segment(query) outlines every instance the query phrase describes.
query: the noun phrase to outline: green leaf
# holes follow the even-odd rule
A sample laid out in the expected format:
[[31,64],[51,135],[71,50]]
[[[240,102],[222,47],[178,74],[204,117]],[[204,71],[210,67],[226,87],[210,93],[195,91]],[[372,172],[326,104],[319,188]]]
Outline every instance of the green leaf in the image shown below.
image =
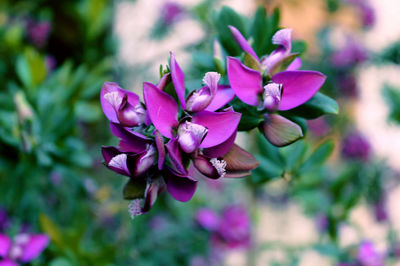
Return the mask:
[[218,14],[216,15],[215,22],[218,34],[218,38],[221,44],[230,56],[237,56],[243,53],[241,49],[234,39],[230,30],[227,26],[231,25],[237,28],[245,37],[247,36],[242,18],[232,8],[224,6]]
[[299,116],[308,119],[314,119],[326,114],[339,114],[339,107],[336,101],[329,97],[319,92],[313,96],[311,99],[302,105],[296,108],[281,113],[286,116],[287,114],[292,115]]
[[327,140],[317,147],[311,155],[302,165],[299,170],[299,174],[304,174],[323,164],[329,157],[332,153],[334,149],[334,144],[332,140]]
[[147,185],[145,180],[140,178],[130,178],[130,180],[126,184],[123,189],[123,195],[124,199],[131,200],[139,198],[144,198],[145,194],[146,185]]
[[65,244],[62,233],[58,226],[47,216],[45,214],[41,214],[40,217],[40,224],[43,231],[50,237],[51,241],[59,247],[62,248]]
[[383,91],[383,95],[389,108],[389,118],[388,116],[389,121],[394,122],[400,124],[400,89],[398,89],[388,85],[385,85]]
[[266,10],[264,6],[259,6],[255,14],[252,27],[251,30],[251,34],[253,38],[254,42],[253,43],[253,48],[255,51],[257,55],[262,56],[266,54],[267,52],[265,49],[267,42],[268,42],[272,41],[271,40],[267,38],[271,36],[271,29],[269,26],[269,22],[266,14]]

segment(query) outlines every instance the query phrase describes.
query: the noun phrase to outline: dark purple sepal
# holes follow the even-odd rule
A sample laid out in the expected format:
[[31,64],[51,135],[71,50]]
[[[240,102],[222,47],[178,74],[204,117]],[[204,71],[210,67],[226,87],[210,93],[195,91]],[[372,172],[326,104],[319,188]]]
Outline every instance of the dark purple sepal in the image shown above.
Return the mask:
[[260,162],[258,162],[254,156],[237,145],[233,143],[233,145],[226,155],[222,158],[226,163],[226,173],[225,177],[230,178],[242,177],[250,175],[250,171],[254,169],[258,166]]

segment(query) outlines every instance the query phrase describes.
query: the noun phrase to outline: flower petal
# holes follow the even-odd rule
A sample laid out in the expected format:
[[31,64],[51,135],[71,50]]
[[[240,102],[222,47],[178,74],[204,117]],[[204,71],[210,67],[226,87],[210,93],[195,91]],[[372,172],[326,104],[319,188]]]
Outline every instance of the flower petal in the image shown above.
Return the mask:
[[280,45],[283,46],[289,53],[291,50],[291,37],[292,29],[282,29],[278,31],[277,31],[272,38],[272,43],[276,45]]
[[207,128],[208,132],[206,136],[200,145],[200,148],[207,148],[212,147],[218,145],[222,143],[232,136],[232,135],[236,130],[241,118],[241,114],[233,111],[223,112],[218,112],[202,111],[202,112],[195,114],[192,119],[192,122],[203,126]]
[[178,126],[178,122],[177,118],[178,112],[178,106],[174,99],[171,96],[157,88],[156,86],[150,83],[145,82],[143,85],[143,93],[148,113],[153,124],[160,132],[164,136],[168,138],[173,138],[172,128]]
[[34,259],[39,256],[42,252],[48,245],[50,241],[49,237],[47,235],[43,234],[38,234],[34,235],[30,235],[28,243],[24,246],[23,253],[21,257],[19,258],[21,262],[25,263],[30,261]]
[[176,173],[171,169],[163,171],[163,176],[166,182],[168,192],[170,193],[173,198],[177,200],[182,202],[186,202],[190,200],[193,196],[195,192],[197,185],[197,181],[192,179],[188,176],[181,176]]
[[232,26],[227,26],[229,27],[234,38],[241,48],[246,52],[251,55],[259,61],[259,59],[257,55],[253,49],[240,32],[239,30]]
[[122,159],[124,158],[120,158],[114,159],[114,161],[110,166],[110,162],[117,156],[122,154],[118,149],[112,146],[103,146],[102,149],[102,154],[106,164],[106,167],[121,175],[130,176],[129,170],[128,169],[126,160],[127,158],[123,159],[125,160],[124,164],[119,164],[122,166],[120,167],[115,167],[117,162],[121,161],[116,159]]
[[6,257],[8,254],[12,244],[11,240],[7,235],[1,234],[0,235],[0,257]]
[[110,128],[113,135],[121,139],[120,143],[119,143],[121,150],[121,151],[126,152],[139,153],[145,150],[148,143],[151,143],[151,140],[143,135],[139,134],[141,133],[134,132],[118,124],[110,122]]
[[303,135],[301,127],[295,123],[289,120],[282,116],[278,115],[271,114],[267,114],[261,128],[264,135],[268,140],[270,142],[274,145],[280,147],[288,145],[303,137]]
[[243,65],[238,58],[228,57],[227,62],[227,66],[228,76],[231,87],[237,96],[244,102],[250,105],[257,106],[258,104],[258,95],[263,92],[262,83],[262,78],[260,73]]
[[165,183],[162,178],[156,177],[158,178],[153,178],[147,185],[145,193],[145,200],[144,205],[142,210],[144,213],[149,211],[154,204],[159,194],[161,194],[165,189]]
[[169,82],[170,82],[171,78],[171,74],[169,73],[165,74],[164,74],[157,85],[157,86],[160,90],[164,90],[164,89]]
[[298,106],[304,103],[314,96],[316,92],[320,89],[324,82],[326,78],[326,76],[319,72],[313,71],[284,71],[276,74],[272,77],[272,82],[283,84],[283,92],[281,101],[279,106],[279,110],[288,110]]
[[172,139],[164,146],[166,147],[168,152],[168,157],[166,158],[169,158],[175,171],[176,171],[182,174],[186,174],[187,172],[183,164],[182,160],[182,156],[177,139]]
[[221,108],[230,102],[234,98],[235,94],[231,87],[227,85],[219,85],[216,93],[214,97],[210,103],[205,110],[210,111],[215,111]]
[[185,87],[184,74],[177,62],[175,58],[175,56],[173,52],[171,52],[170,55],[170,68],[172,81],[175,89],[182,108],[182,109],[186,109],[185,94]]
[[237,131],[235,131],[227,140],[220,144],[219,145],[204,149],[203,152],[206,156],[212,158],[216,158],[224,156],[230,149],[234,143],[237,133]]
[[302,61],[300,57],[296,57],[289,65],[286,70],[289,71],[296,70],[300,69],[302,65]]
[[18,266],[20,265],[15,262],[9,259],[3,259],[5,260],[0,260],[0,266]]
[[121,89],[117,83],[109,82],[105,82],[102,87],[100,95],[100,100],[103,111],[106,116],[110,121],[115,123],[119,123],[117,116],[116,111],[119,106],[114,106],[111,104],[113,99],[105,95],[111,95],[108,93],[115,93],[115,100],[122,99],[126,93],[128,102],[130,105],[135,106],[140,103],[139,96],[132,92],[125,90]]

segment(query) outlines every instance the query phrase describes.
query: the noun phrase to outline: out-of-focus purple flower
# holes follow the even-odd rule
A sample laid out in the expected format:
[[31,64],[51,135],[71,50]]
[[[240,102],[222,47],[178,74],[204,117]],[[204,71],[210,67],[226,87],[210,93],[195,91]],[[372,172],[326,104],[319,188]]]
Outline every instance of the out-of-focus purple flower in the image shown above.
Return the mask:
[[384,197],[384,195],[379,201],[374,204],[374,211],[375,217],[378,222],[383,222],[387,220],[388,218],[388,216],[386,208],[386,201]]
[[196,214],[196,221],[204,228],[209,231],[213,231],[217,229],[219,225],[220,221],[220,219],[216,212],[208,208],[203,208],[199,210],[198,210]]
[[50,177],[49,178],[51,183],[55,186],[59,186],[61,183],[63,179],[63,176],[57,171],[53,171],[50,175]]
[[360,244],[357,254],[357,258],[362,265],[365,266],[383,266],[384,264],[384,259],[382,254],[378,253],[378,252],[372,243],[368,241],[365,241]]
[[48,72],[52,73],[51,72],[56,68],[56,61],[55,57],[50,55],[46,55],[45,58],[45,62]]
[[327,123],[324,118],[321,117],[319,118],[307,121],[307,125],[310,131],[317,137],[322,137],[327,135],[331,129],[329,125]]
[[338,81],[340,94],[342,96],[353,98],[357,98],[358,96],[358,89],[356,79],[353,75],[349,74],[351,75],[342,75],[338,77]]
[[184,12],[184,11],[183,7],[178,4],[174,2],[165,2],[162,8],[162,22],[166,25],[170,25],[175,22],[181,17]]
[[[324,83],[326,76],[319,72],[311,71],[298,70],[301,66],[301,60],[296,58],[297,54],[291,52],[291,29],[284,29],[276,32],[272,39],[273,43],[278,45],[277,49],[260,60],[255,52],[240,32],[235,28],[230,26],[231,31],[235,39],[245,53],[245,57],[250,57],[251,64],[243,65],[238,58],[228,57],[227,64],[227,71],[230,84],[237,97],[245,103],[265,110],[264,121],[260,128],[265,137],[275,146],[284,146],[289,145],[303,136],[301,128],[295,123],[278,114],[273,114],[277,111],[284,111],[289,110],[301,105],[313,97]],[[263,84],[263,77],[267,77],[271,80],[267,84]],[[287,68],[284,72],[280,70]]]
[[339,67],[350,67],[356,64],[362,63],[363,62],[368,59],[368,54],[365,48],[361,46],[360,42],[354,39],[349,37],[346,42],[345,46],[344,46],[338,50],[332,53],[331,57],[331,61],[334,66]]
[[328,218],[325,214],[321,214],[316,217],[316,226],[319,232],[323,233],[324,231],[325,233],[328,228],[329,224],[329,222]]
[[9,218],[5,209],[1,207],[0,208],[0,232],[6,231],[5,230],[9,225]]
[[37,22],[32,19],[28,19],[27,24],[27,28],[28,36],[30,40],[33,44],[39,48],[43,48],[46,44],[50,33],[52,28],[51,23],[48,21]]
[[359,133],[355,132],[348,134],[343,141],[341,145],[342,145],[342,154],[345,158],[354,159],[365,161],[366,161],[370,158],[371,149],[370,145],[366,138]]
[[48,246],[50,240],[48,236],[44,234],[34,234],[20,233],[12,239],[8,236],[0,233],[0,265],[18,265],[18,263],[27,263],[31,261],[40,255],[44,249]]
[[204,228],[212,233],[211,240],[215,248],[220,249],[225,249],[246,248],[250,246],[251,232],[251,222],[246,209],[245,210],[242,206],[233,205],[225,207],[221,215],[218,215],[213,211],[207,208],[199,210],[196,215],[196,221]]
[[354,5],[359,11],[361,15],[362,23],[364,27],[372,27],[375,23],[376,18],[375,17],[375,12],[373,8],[370,4],[368,0],[347,0],[348,3]]

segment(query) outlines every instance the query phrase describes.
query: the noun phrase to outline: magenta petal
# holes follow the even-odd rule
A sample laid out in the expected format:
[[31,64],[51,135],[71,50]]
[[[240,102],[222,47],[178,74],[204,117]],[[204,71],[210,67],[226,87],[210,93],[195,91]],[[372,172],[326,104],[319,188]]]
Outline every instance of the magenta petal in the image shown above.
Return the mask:
[[7,235],[1,234],[0,235],[0,257],[6,257],[8,254],[11,247],[11,240]]
[[170,81],[170,77],[171,77],[170,73],[166,73],[168,74],[164,74],[157,85],[157,86],[160,90],[164,90],[164,89],[166,86]]
[[121,139],[120,144],[121,151],[126,152],[139,153],[145,150],[148,143],[151,143],[151,140],[143,135],[139,134],[141,133],[134,132],[118,124],[110,122],[110,128],[113,135]]
[[15,262],[9,259],[3,259],[5,260],[0,260],[0,266],[18,266],[20,265]]
[[203,152],[207,157],[214,158],[223,157],[230,149],[234,143],[236,137],[237,131],[235,131],[227,140],[220,144],[216,146],[204,149]]
[[104,96],[109,93],[116,92],[121,101],[124,96],[124,94],[126,94],[128,99],[127,99],[129,104],[133,106],[135,106],[140,103],[140,101],[139,97],[135,93],[121,89],[118,85],[117,83],[109,82],[105,82],[102,87],[100,95],[100,100],[103,111],[106,116],[110,121],[115,123],[119,123],[116,112],[115,108],[111,104]]
[[170,68],[172,80],[175,89],[182,108],[182,109],[186,109],[185,94],[185,87],[184,74],[177,62],[175,58],[175,56],[173,52],[171,52],[170,61]]
[[277,31],[272,38],[272,43],[277,45],[281,45],[282,46],[289,52],[291,51],[291,37],[292,29],[282,29],[278,31]]
[[200,148],[207,148],[215,146],[220,144],[227,140],[236,130],[241,118],[241,114],[233,111],[223,112],[217,112],[203,111],[198,113],[193,116],[192,122],[203,126],[207,128],[208,132],[206,136],[200,145]]
[[168,157],[170,160],[175,171],[176,171],[182,174],[186,174],[187,172],[182,162],[182,156],[178,141],[175,139],[171,139],[165,146],[167,149],[168,153]]
[[302,61],[300,57],[296,57],[290,64],[287,68],[286,70],[289,71],[296,70],[300,69],[302,65]]
[[158,153],[158,169],[160,170],[163,168],[165,160],[166,153],[165,150],[164,141],[162,136],[159,131],[156,130],[155,133],[155,140]]
[[210,111],[215,111],[221,108],[227,104],[234,98],[235,94],[231,87],[227,85],[219,85],[216,93],[210,104],[209,104],[205,110]]
[[304,103],[314,96],[323,84],[326,78],[326,76],[319,72],[313,71],[284,71],[276,74],[272,77],[272,81],[276,83],[283,84],[283,92],[279,108],[282,111],[291,109],[300,105]]
[[168,192],[170,193],[173,198],[177,200],[182,202],[186,202],[190,200],[193,196],[196,190],[197,185],[197,181],[192,179],[188,176],[181,176],[177,174],[167,170],[163,172],[164,179],[165,177]]
[[259,59],[257,55],[253,49],[240,32],[239,30],[232,26],[228,26],[230,29],[234,38],[241,48],[246,52],[251,55],[259,61]]
[[258,95],[263,92],[262,83],[262,78],[260,73],[243,65],[237,58],[232,57],[228,57],[227,62],[227,68],[228,76],[231,87],[237,96],[244,102],[250,105],[257,106],[258,104]]
[[122,154],[118,149],[112,146],[103,146],[102,149],[102,154],[105,161],[107,167],[117,173],[122,175],[129,176],[130,176],[130,173],[127,167],[127,162],[126,162],[120,167],[114,167],[109,165],[112,159],[118,155]]
[[145,200],[144,205],[142,211],[145,212],[149,211],[154,204],[158,196],[161,192],[165,190],[165,185],[164,181],[160,178],[155,178],[157,179],[152,179],[147,185],[145,192]]
[[178,106],[173,97],[162,91],[152,84],[145,82],[143,85],[143,93],[148,113],[153,124],[160,132],[164,136],[168,138],[173,138],[172,128],[178,126],[178,122],[177,118],[178,112]]
[[48,246],[50,240],[48,236],[43,234],[38,234],[36,235],[30,235],[28,243],[24,247],[22,256],[20,257],[20,261],[24,263],[28,262],[34,259],[38,256],[39,256],[42,251]]

